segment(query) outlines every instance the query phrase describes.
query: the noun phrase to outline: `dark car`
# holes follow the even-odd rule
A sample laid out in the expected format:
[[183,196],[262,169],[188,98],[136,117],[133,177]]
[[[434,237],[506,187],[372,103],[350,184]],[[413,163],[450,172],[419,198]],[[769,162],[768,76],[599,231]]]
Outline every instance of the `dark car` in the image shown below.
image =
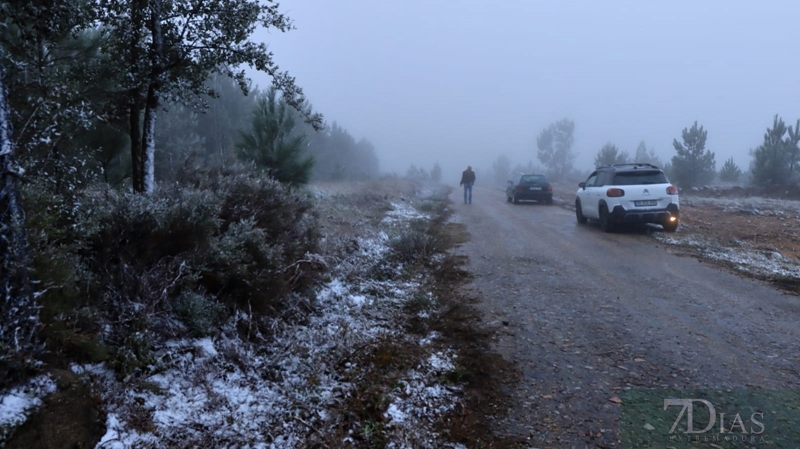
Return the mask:
[[508,185],[506,191],[507,201],[516,204],[522,201],[536,201],[540,203],[552,204],[553,189],[551,184],[543,174],[521,174],[513,180],[508,181]]

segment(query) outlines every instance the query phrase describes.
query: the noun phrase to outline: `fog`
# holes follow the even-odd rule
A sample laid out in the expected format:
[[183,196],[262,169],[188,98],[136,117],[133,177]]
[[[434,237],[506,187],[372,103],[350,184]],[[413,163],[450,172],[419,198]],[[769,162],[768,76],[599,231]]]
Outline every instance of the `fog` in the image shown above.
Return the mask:
[[[538,166],[536,137],[546,125],[566,117],[575,121],[576,168],[589,169],[597,152],[609,140],[632,155],[641,139],[665,161],[673,157],[672,141],[696,120],[708,131],[707,148],[716,153],[717,170],[729,156],[745,171],[750,163],[749,149],[758,146],[776,113],[792,125],[800,116],[800,90],[797,85],[796,51],[800,3],[781,1],[592,1],[354,0],[282,0],[280,9],[294,20],[296,29],[286,33],[258,31],[254,39],[268,43],[281,69],[293,75],[316,110],[347,128],[357,138],[365,137],[375,144],[383,171],[404,173],[411,163],[430,169],[437,160],[444,170],[444,180],[450,182],[469,164],[487,179],[493,159],[504,153],[516,164],[532,160]],[[270,79],[264,74],[253,74],[254,83],[265,87]]]

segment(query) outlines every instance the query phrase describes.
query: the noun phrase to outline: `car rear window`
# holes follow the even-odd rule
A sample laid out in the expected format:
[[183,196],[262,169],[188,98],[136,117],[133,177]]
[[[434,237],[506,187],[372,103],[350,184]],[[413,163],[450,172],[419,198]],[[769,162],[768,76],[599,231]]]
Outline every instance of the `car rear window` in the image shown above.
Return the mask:
[[636,171],[616,173],[614,177],[614,185],[629,185],[652,184],[660,184],[669,182],[665,174],[661,171],[650,170],[652,171]]
[[541,175],[524,175],[521,179],[520,183],[544,183],[547,181],[546,180],[545,176]]

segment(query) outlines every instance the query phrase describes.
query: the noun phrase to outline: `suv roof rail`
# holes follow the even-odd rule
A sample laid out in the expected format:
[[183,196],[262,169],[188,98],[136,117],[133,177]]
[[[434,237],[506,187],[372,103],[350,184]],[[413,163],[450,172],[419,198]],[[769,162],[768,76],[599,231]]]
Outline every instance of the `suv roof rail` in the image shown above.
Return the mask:
[[647,163],[624,163],[622,164],[610,164],[603,165],[597,168],[617,168],[630,167],[634,169],[643,168],[647,168],[660,169],[659,167],[653,164]]

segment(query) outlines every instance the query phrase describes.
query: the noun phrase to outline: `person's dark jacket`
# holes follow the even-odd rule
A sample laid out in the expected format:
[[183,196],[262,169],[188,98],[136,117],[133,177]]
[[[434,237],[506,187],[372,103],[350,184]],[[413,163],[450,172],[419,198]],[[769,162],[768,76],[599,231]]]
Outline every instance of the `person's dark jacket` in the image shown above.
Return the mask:
[[468,170],[463,171],[461,180],[460,185],[467,184],[474,184],[476,179],[474,171],[468,169]]
[[475,184],[475,172],[471,170],[468,169],[461,173],[461,184],[458,185],[471,184]]

